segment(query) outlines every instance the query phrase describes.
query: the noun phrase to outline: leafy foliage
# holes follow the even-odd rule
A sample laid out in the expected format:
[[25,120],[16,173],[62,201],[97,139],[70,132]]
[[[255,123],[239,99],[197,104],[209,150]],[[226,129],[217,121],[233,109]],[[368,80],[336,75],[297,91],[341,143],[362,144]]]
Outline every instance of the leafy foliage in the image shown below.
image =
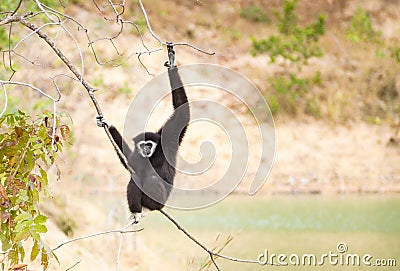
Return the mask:
[[379,42],[381,35],[381,33],[373,29],[370,17],[368,13],[362,8],[358,8],[358,9],[354,15],[350,24],[346,31],[346,37],[351,40],[355,42],[370,41],[375,42]]
[[[0,237],[2,248],[11,264],[15,264],[23,261],[25,257],[24,241],[29,239],[34,242],[30,254],[30,260],[33,261],[40,255],[42,265],[46,270],[49,258],[52,254],[49,247],[42,241],[41,234],[47,232],[45,224],[47,217],[41,213],[38,207],[41,194],[48,195],[48,177],[46,169],[54,164],[58,151],[62,151],[62,143],[60,137],[55,134],[53,147],[51,137],[53,125],[58,125],[51,122],[53,115],[48,112],[38,115],[36,120],[32,120],[30,116],[20,111],[0,117],[1,130],[0,137],[0,156],[2,160],[0,166],[0,196],[1,226]],[[69,130],[68,126],[62,125],[57,129],[61,134],[62,140],[68,138]],[[2,269],[6,267],[3,262]]]
[[311,94],[310,88],[314,85],[322,86],[322,79],[321,75],[318,71],[312,78],[300,78],[296,76],[296,74],[292,73],[287,76],[280,76],[276,78],[270,78],[269,81],[275,91],[267,98],[273,114],[277,113],[282,109],[293,115],[297,114],[300,109],[305,113],[319,118],[321,114],[321,109],[315,99]]
[[321,14],[315,22],[303,27],[304,26],[299,25],[299,20],[295,10],[297,0],[284,0],[283,5],[283,15],[278,16],[279,21],[278,28],[281,35],[273,35],[266,39],[262,39],[258,40],[253,37],[251,38],[253,47],[251,53],[254,55],[265,53],[269,54],[272,62],[275,62],[277,57],[281,56],[293,62],[306,61],[312,57],[319,57],[323,55],[322,49],[319,47],[318,42],[319,38],[325,33],[325,17]]

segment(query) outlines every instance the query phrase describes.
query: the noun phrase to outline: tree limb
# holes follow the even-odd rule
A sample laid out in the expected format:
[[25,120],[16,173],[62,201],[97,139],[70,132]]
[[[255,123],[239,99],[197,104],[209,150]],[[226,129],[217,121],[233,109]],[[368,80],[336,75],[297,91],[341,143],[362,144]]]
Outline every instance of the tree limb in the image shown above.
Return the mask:
[[[94,95],[95,89],[89,85],[89,84],[78,71],[75,67],[63,53],[48,36],[32,23],[28,21],[22,16],[15,16],[12,17],[18,17],[13,20],[20,23],[31,30],[35,33],[49,45],[56,54],[64,63],[75,76],[87,91],[88,94],[95,108],[98,115],[103,116],[101,108],[96,99]],[[129,171],[131,175],[135,175],[135,171],[130,167],[125,156],[119,148],[109,131],[105,125],[104,129],[107,135],[115,150],[123,160]]]
[[199,241],[180,225],[175,218],[174,218],[170,215],[164,210],[162,210],[162,209],[158,211],[162,214],[169,220],[181,231],[190,239],[195,243],[201,248],[208,253],[212,262],[217,270],[220,270],[215,261],[216,260],[214,259],[219,257],[230,261],[242,263],[259,264],[260,264],[257,260],[253,260],[241,259],[228,256],[218,253],[215,252],[207,247]]

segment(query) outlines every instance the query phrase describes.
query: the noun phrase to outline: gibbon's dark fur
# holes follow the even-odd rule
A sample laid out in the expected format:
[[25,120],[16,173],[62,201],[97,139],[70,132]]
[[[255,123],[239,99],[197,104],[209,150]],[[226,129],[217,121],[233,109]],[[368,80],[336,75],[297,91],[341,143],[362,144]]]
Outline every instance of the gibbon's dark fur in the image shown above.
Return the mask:
[[[135,144],[135,148],[132,152],[116,128],[112,126],[108,128],[117,145],[127,158],[129,166],[137,173],[132,176],[127,187],[127,197],[130,210],[133,214],[142,212],[142,206],[152,210],[158,210],[162,209],[170,194],[175,175],[176,158],[179,146],[181,143],[186,132],[190,117],[190,110],[187,97],[180,77],[178,73],[178,68],[174,66],[168,69],[168,74],[172,91],[172,99],[174,111],[170,117],[157,133],[149,132],[142,133],[133,138]],[[137,144],[142,141],[151,141],[157,144],[154,151],[150,157],[144,157],[138,151]],[[126,168],[126,166],[121,157],[119,158]]]

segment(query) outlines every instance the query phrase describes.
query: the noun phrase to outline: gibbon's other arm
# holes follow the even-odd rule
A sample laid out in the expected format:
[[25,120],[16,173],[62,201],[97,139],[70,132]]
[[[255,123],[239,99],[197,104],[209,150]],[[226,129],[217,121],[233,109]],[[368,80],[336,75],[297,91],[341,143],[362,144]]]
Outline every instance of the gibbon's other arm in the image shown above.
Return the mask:
[[180,145],[186,132],[188,124],[190,120],[190,110],[187,97],[184,89],[183,84],[178,72],[178,68],[175,66],[173,66],[168,69],[168,74],[170,82],[172,93],[172,98],[174,111],[170,117],[163,126],[158,132],[161,136],[163,132],[166,132],[167,134],[163,136],[164,140],[171,141],[175,142],[178,138],[178,143],[177,147]]
[[[132,152],[127,143],[123,138],[117,129],[106,121],[104,118],[98,116],[96,119],[97,119],[97,125],[100,127],[106,127],[109,131],[112,137],[116,143],[120,151],[124,153],[125,157],[128,159],[131,153]],[[128,169],[127,164],[126,166],[123,156],[122,158],[118,152],[117,153],[121,162],[124,166],[127,170]]]
[[119,132],[114,126],[111,125],[107,127],[114,140],[117,144],[119,148],[124,154],[127,158],[128,158],[131,152],[131,150],[128,144],[123,138]]

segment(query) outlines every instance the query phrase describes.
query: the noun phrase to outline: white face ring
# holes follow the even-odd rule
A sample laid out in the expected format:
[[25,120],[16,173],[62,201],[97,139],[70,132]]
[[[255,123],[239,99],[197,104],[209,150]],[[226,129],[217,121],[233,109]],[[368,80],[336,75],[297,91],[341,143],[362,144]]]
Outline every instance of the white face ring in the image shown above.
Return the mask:
[[[146,140],[148,141],[142,141],[138,142],[136,146],[140,155],[142,155],[142,157],[147,158],[152,156],[154,152],[157,145],[154,141],[150,140]],[[150,149],[147,149],[150,147],[147,145],[151,145]]]

